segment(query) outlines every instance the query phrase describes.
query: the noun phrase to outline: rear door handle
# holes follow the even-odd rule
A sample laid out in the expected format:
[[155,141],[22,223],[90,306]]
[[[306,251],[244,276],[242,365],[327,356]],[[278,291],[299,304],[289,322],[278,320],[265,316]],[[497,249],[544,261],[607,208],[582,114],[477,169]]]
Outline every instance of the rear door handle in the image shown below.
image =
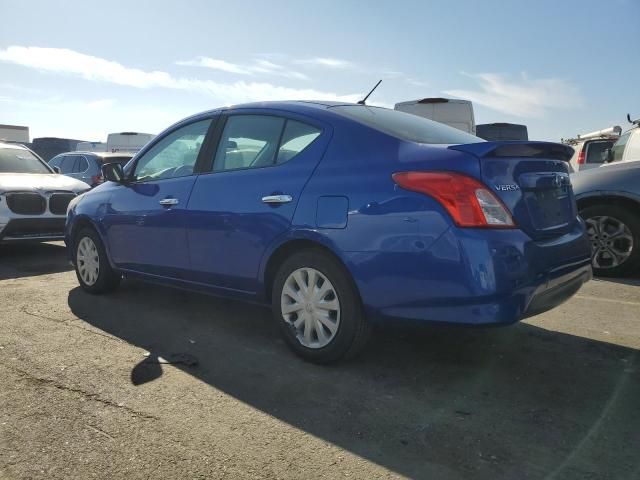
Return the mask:
[[278,195],[271,195],[262,197],[262,202],[268,204],[281,204],[290,203],[293,199],[292,195],[287,195],[282,194]]
[[178,204],[179,202],[179,200],[175,198],[166,198],[159,201],[159,204],[163,206],[173,206]]

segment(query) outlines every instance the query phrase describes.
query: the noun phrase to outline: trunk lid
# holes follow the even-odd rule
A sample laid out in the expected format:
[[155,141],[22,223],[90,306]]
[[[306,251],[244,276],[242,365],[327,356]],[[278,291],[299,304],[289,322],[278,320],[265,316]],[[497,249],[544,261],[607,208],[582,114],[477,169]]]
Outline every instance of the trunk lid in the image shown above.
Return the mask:
[[577,209],[568,171],[568,162],[573,153],[573,149],[565,145],[548,142],[485,142],[470,144],[449,146],[448,148],[468,153],[479,158],[482,180],[507,207],[518,227],[535,239],[542,239],[561,235],[571,230],[577,222]]

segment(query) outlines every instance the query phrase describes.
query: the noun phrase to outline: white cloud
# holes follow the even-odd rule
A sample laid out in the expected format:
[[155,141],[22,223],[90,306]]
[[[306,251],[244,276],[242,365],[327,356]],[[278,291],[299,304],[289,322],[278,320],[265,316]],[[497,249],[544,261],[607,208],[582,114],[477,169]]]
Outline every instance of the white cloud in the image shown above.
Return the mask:
[[164,107],[149,107],[124,103],[115,108],[115,101],[110,99],[85,100],[69,99],[58,95],[29,97],[28,99],[0,95],[0,106],[7,123],[29,125],[32,138],[44,136],[106,141],[107,132],[120,131],[139,131],[158,132],[167,126],[188,115],[189,111],[179,111]]
[[523,73],[519,78],[511,80],[506,76],[493,73],[467,75],[479,81],[479,90],[447,90],[443,93],[457,97],[467,99],[473,102],[504,113],[522,117],[544,117],[548,110],[576,108],[582,106],[583,100],[577,88],[569,82],[558,78],[532,79]]
[[351,101],[357,101],[361,94],[340,94],[307,88],[303,89],[279,86],[264,82],[253,82],[239,81],[228,83],[175,76],[163,71],[147,71],[136,68],[127,67],[117,62],[85,54],[69,49],[11,46],[5,49],[0,49],[0,61],[20,65],[42,71],[76,76],[88,80],[146,89],[151,88],[163,88],[201,93],[213,97],[223,105],[260,100],[294,100],[305,99]]
[[409,84],[418,87],[428,87],[431,85],[427,82],[411,78],[407,78],[406,81]]
[[276,64],[270,61],[259,59],[254,61],[254,63],[245,65],[231,63],[224,60],[200,56],[193,60],[181,61],[175,63],[182,66],[191,66],[202,67],[236,74],[249,76],[259,74],[273,75],[278,76],[303,80],[309,79],[305,74],[295,71],[287,69],[281,65]]
[[209,68],[226,72],[244,75],[249,75],[252,73],[244,67],[223,60],[200,56],[196,58],[196,59],[176,62],[177,65],[186,66],[193,66]]
[[315,57],[313,58],[296,60],[293,62],[303,65],[308,65],[315,66],[326,67],[334,69],[352,69],[356,67],[352,62],[346,60],[328,57]]

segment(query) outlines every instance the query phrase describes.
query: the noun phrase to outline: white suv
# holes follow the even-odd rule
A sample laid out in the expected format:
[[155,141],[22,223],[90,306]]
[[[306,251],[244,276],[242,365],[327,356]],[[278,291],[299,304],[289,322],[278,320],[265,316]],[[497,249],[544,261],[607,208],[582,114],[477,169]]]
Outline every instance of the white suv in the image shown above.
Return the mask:
[[33,152],[24,146],[0,142],[0,242],[63,240],[67,206],[74,197],[90,188],[86,183],[57,173]]

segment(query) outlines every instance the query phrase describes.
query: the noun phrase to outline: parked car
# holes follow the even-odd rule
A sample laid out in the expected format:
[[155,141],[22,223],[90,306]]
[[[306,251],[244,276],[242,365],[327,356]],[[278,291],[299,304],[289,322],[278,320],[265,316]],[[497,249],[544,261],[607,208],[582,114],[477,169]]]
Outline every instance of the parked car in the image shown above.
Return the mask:
[[119,163],[126,164],[132,157],[133,153],[115,153],[117,154],[102,152],[67,152],[58,155],[49,161],[51,167],[59,169],[60,173],[80,180],[94,187],[103,182],[102,167],[105,163]]
[[528,140],[528,131],[526,125],[507,123],[492,123],[488,124],[481,124],[476,126],[476,135],[485,140],[491,141]]
[[586,223],[593,250],[593,268],[596,275],[605,276],[625,276],[639,271],[640,267],[640,160],[608,165],[572,175],[572,181],[580,214]]
[[476,134],[476,128],[472,101],[464,100],[441,98],[424,98],[419,100],[414,100],[397,103],[394,108],[399,111],[409,113],[441,123],[474,135]]
[[629,115],[627,115],[628,120],[633,126],[633,127],[620,136],[607,153],[606,158],[607,163],[631,161],[635,161],[640,160],[640,118],[632,121]]
[[580,135],[575,138],[564,140],[562,142],[574,148],[574,154],[570,161],[572,172],[585,170],[601,166],[607,159],[607,153],[612,147],[616,141],[620,136],[622,130],[620,126],[613,126],[605,129]]
[[583,222],[578,218],[566,164],[573,150],[565,145],[543,142],[485,142],[474,136],[424,118],[384,108],[325,102],[266,102],[210,111],[193,116],[168,128],[145,147],[124,169],[120,163],[103,166],[106,182],[70,203],[65,240],[81,286],[89,293],[105,293],[117,288],[122,275],[270,305],[289,347],[307,360],[324,363],[355,355],[364,346],[374,321],[397,318],[479,325],[505,325],[554,307],[572,296],[591,275],[590,245]]
[[80,181],[55,173],[41,158],[24,146],[0,142],[0,243],[24,241],[41,241],[62,240],[67,207],[72,198],[89,189],[88,185]]

